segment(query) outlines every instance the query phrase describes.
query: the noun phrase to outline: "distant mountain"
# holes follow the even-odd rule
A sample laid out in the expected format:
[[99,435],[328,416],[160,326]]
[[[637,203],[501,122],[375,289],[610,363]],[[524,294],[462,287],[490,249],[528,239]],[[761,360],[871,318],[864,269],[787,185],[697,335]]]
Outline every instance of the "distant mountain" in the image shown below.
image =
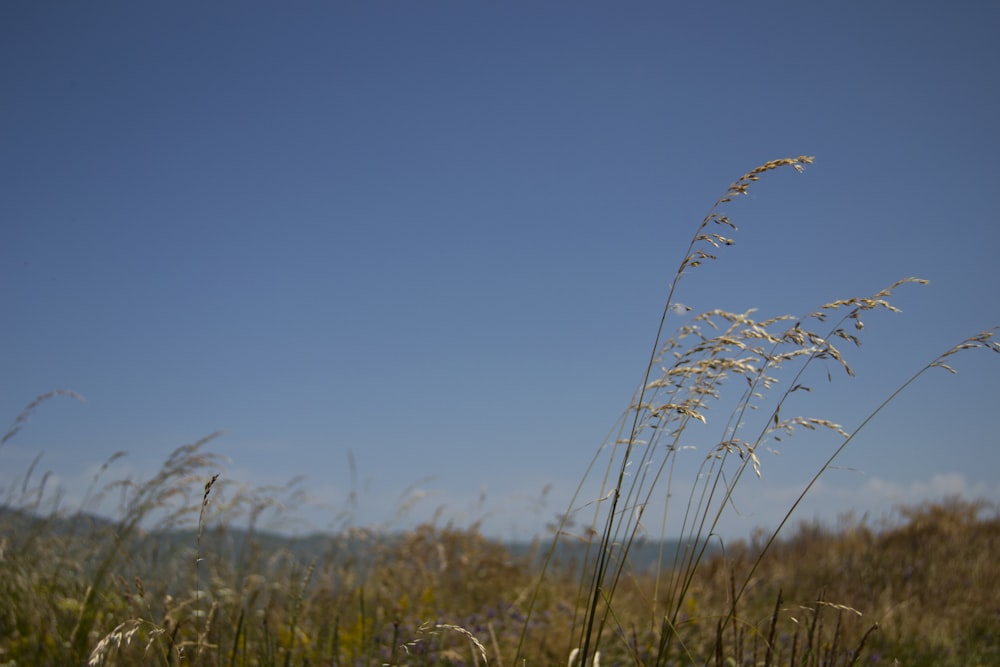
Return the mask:
[[[148,567],[176,568],[179,562],[209,556],[231,561],[234,565],[253,557],[270,557],[282,551],[301,561],[351,559],[364,563],[367,552],[403,539],[407,533],[378,534],[367,531],[348,532],[343,534],[314,533],[306,536],[290,537],[273,532],[209,525],[200,533],[194,529],[176,529],[147,532],[137,529],[132,536],[118,536],[119,522],[85,512],[71,515],[39,516],[20,509],[0,506],[0,535],[18,538],[48,536],[65,541],[68,549],[90,549],[108,539],[125,539],[127,544],[121,545],[131,560],[140,560]],[[637,572],[649,572],[660,562],[667,566],[690,557],[692,550],[677,540],[659,541],[640,540],[631,545],[629,552],[630,567]],[[531,542],[488,541],[506,549],[514,559],[541,565],[551,549],[551,538],[540,538]],[[553,553],[551,562],[564,572],[577,569],[588,555],[587,544],[561,541]],[[711,543],[705,553],[710,556],[719,550]],[[616,557],[620,549],[613,549],[611,556]],[[589,555],[592,560],[597,553],[592,550]]]

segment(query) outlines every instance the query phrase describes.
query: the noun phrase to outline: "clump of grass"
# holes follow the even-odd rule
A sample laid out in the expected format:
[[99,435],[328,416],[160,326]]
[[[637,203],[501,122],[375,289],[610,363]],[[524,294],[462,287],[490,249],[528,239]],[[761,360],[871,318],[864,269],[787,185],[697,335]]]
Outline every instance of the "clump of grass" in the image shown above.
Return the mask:
[[[727,235],[737,228],[722,211],[725,205],[743,194],[765,173],[788,166],[799,172],[814,159],[804,156],[770,161],[741,176],[714,205],[698,227],[671,282],[650,357],[637,392],[612,436],[598,449],[557,532],[552,549],[569,534],[579,498],[583,507],[592,507],[592,519],[579,539],[588,545],[585,574],[579,588],[569,646],[583,663],[607,643],[610,633],[620,645],[630,632],[615,602],[628,575],[628,556],[634,542],[645,533],[643,518],[654,502],[662,502],[661,538],[670,529],[683,537],[672,562],[680,565],[660,574],[667,585],[661,597],[659,584],[650,603],[646,636],[653,640],[652,664],[663,665],[672,660],[699,661],[680,633],[684,606],[724,512],[734,504],[734,490],[748,470],[760,477],[761,461],[758,454],[767,444],[792,435],[798,429],[827,429],[843,440],[803,490],[803,497],[854,436],[894,397],[928,369],[946,366],[945,359],[962,350],[979,347],[1000,351],[991,330],[964,341],[919,371],[851,432],[821,416],[788,414],[793,393],[812,390],[803,382],[807,369],[817,364],[833,364],[850,376],[854,374],[839,346],[845,343],[859,346],[864,316],[875,310],[898,311],[889,300],[902,285],[927,283],[919,278],[904,278],[870,296],[833,300],[804,317],[782,315],[758,320],[752,314],[710,310],[697,315],[672,338],[664,339],[668,315],[683,307],[674,300],[679,283],[689,272],[717,259],[719,250],[736,242]],[[689,433],[694,422],[707,426],[709,408],[721,399],[726,384],[740,378],[735,406],[716,439],[709,442],[682,507],[674,508],[673,490],[683,454],[698,437]],[[719,611],[715,652],[720,665],[727,628],[741,622],[737,610],[757,566],[800,501],[802,495],[763,546],[742,582],[734,581],[728,607]],[[642,663],[636,646],[624,644],[624,657]],[[750,419],[759,410],[764,418]],[[740,646],[738,631],[732,643]]]

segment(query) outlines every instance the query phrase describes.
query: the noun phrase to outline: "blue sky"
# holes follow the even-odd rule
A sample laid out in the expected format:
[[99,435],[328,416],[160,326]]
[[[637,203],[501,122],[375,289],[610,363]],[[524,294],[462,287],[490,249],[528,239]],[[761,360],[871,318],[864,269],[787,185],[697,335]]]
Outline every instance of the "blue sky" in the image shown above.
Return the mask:
[[[966,337],[1000,323],[996,253],[1000,93],[1000,8],[992,3],[267,3],[6,3],[0,9],[1,304],[0,413],[10,422],[35,395],[54,389],[75,389],[88,401],[50,401],[0,453],[0,484],[12,489],[37,453],[71,500],[79,495],[101,463],[117,450],[129,452],[107,475],[148,475],[177,446],[225,428],[212,448],[230,458],[222,478],[248,485],[280,483],[304,474],[303,488],[324,508],[300,507],[304,527],[326,529],[357,490],[356,524],[402,527],[435,513],[462,524],[488,510],[487,531],[502,536],[529,535],[558,512],[641,378],[669,283],[698,222],[733,179],[767,159],[816,155],[806,173],[774,172],[727,211],[741,230],[719,260],[682,280],[677,298],[695,308],[801,314],[835,298],[869,294],[906,275],[927,278],[931,285],[900,290],[900,314],[872,316],[852,360],[858,375],[815,391],[803,410],[852,427],[914,370]],[[956,493],[1000,501],[997,357],[981,351],[955,360],[960,375],[934,374],[915,386],[857,438],[799,515],[831,518],[849,508],[878,515],[896,504]],[[738,536],[778,518],[832,442],[803,440],[764,460],[763,479],[750,481],[726,530]],[[427,495],[403,516],[395,515],[411,491]]]

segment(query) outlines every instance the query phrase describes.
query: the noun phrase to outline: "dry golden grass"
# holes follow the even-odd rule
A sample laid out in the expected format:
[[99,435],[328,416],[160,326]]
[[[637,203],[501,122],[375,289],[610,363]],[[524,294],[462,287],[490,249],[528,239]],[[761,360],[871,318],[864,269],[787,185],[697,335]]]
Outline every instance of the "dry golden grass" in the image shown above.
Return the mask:
[[[45,564],[66,548],[75,553],[98,552],[105,537],[100,528],[57,540],[51,534],[35,540],[28,551],[5,519],[0,650],[5,664],[179,665],[486,664],[507,665],[526,615],[525,597],[540,569],[537,560],[517,556],[475,531],[428,526],[389,539],[359,530],[328,541],[326,551],[307,557],[278,542],[235,560],[205,558],[202,586],[194,582],[193,535],[149,535],[129,547],[95,596],[95,622],[84,659],[76,659],[69,641],[84,598],[96,581],[87,571],[66,572],[59,581]],[[803,524],[776,542],[758,563],[763,535],[704,558],[684,596],[668,654],[650,619],[656,574],[630,572],[619,581],[614,600],[615,629],[601,645],[601,664],[711,664],[850,665],[859,646],[859,664],[907,664],[940,665],[995,664],[1000,652],[996,621],[998,563],[993,556],[1000,545],[1000,520],[995,506],[955,502],[903,509],[894,520],[873,524],[846,520],[838,526]],[[578,585],[573,573],[555,565],[541,585],[523,648],[528,664],[566,664],[565,636],[572,628]],[[210,524],[205,535],[206,547],[229,528]],[[735,585],[745,578],[750,582],[734,609]],[[158,564],[145,556],[156,549],[173,555]],[[662,596],[670,592],[669,580],[660,580]]]

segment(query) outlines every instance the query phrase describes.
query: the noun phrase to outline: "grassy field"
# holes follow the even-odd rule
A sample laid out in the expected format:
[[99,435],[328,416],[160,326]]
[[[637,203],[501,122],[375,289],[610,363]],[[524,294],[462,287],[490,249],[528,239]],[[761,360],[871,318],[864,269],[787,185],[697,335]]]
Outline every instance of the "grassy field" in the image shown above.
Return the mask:
[[[5,513],[0,524],[0,665],[353,665],[566,664],[580,630],[580,580],[561,564],[552,564],[539,585],[539,551],[516,556],[504,545],[486,539],[476,531],[427,526],[391,537],[355,531],[296,544],[272,535],[254,535],[219,524],[198,532],[129,533],[121,522],[102,522],[84,516],[62,521]],[[740,542],[704,559],[686,590],[666,649],[661,613],[655,613],[654,594],[669,595],[671,573],[626,572],[615,589],[613,621],[605,627],[600,645],[600,664],[729,665],[1000,665],[1000,562],[1000,517],[995,506],[957,501],[904,509],[893,521],[877,525],[848,521],[833,527],[803,524],[775,543],[758,563],[761,541]],[[747,587],[734,609],[734,592]],[[529,617],[528,599],[536,599]]]
[[[957,500],[905,509],[875,525],[847,520],[836,526],[796,525],[790,520],[801,496],[775,530],[755,535],[745,542],[721,544],[714,534],[742,478],[760,474],[759,449],[802,431],[826,431],[838,440],[825,464],[808,475],[803,497],[865,425],[910,384],[928,372],[948,371],[951,356],[977,350],[1000,352],[994,329],[971,336],[919,369],[851,432],[821,417],[793,414],[789,396],[805,390],[810,367],[830,367],[854,374],[840,346],[859,345],[868,312],[895,310],[890,301],[896,288],[925,281],[908,277],[872,294],[829,302],[806,316],[755,320],[752,314],[710,310],[696,315],[668,339],[664,328],[679,280],[718,259],[735,227],[722,210],[771,170],[808,166],[810,157],[767,162],[736,180],[699,224],[672,281],[642,380],[616,428],[594,454],[569,507],[531,549],[513,551],[470,528],[429,525],[391,536],[359,528],[297,544],[254,531],[259,515],[282,505],[281,489],[244,490],[219,475],[221,461],[208,450],[213,436],[175,450],[154,477],[97,483],[78,509],[65,509],[32,468],[5,490],[0,517],[0,665],[494,665],[512,667],[539,665],[1000,665],[999,520],[996,506]],[[708,423],[707,410],[726,394],[733,408],[682,494],[677,453],[690,448],[684,436],[689,423]],[[637,565],[638,542],[648,539],[643,521],[650,506],[664,506],[662,559]],[[30,402],[0,441],[0,447],[16,437],[42,403],[67,391],[55,391]],[[117,514],[105,521],[86,513],[105,499],[117,498]]]

